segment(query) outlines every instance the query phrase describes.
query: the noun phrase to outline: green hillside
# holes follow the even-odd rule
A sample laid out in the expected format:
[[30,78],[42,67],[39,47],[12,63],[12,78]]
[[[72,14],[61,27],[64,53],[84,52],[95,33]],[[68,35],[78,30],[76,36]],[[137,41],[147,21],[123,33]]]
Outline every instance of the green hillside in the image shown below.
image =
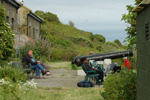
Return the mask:
[[92,51],[96,53],[106,53],[118,51],[122,50],[122,46],[119,40],[116,40],[113,42],[108,41],[108,42],[105,41],[105,37],[99,34],[94,34],[91,32],[86,32],[82,30],[80,30],[72,26],[62,24],[57,16],[57,15],[51,13],[49,12],[37,11],[34,13],[44,19],[44,21],[41,27],[41,36],[44,38],[49,40],[49,42],[52,42],[52,46],[54,47],[53,52],[51,56],[51,60],[72,60],[75,56],[88,55],[89,51]]

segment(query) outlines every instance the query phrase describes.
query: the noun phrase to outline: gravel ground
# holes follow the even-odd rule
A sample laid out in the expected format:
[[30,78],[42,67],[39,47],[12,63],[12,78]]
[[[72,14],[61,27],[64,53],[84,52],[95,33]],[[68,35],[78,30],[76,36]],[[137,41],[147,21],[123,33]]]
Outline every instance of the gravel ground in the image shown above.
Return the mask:
[[[84,80],[84,76],[78,76],[77,74],[77,70],[60,69],[59,69],[52,69],[51,68],[50,73],[53,75],[47,76],[47,79],[35,79],[35,82],[39,84],[36,85],[39,87],[77,87],[77,83]],[[95,87],[99,87],[98,84],[97,86],[95,81],[92,81],[95,86]],[[99,86],[102,87],[102,86],[103,85]]]

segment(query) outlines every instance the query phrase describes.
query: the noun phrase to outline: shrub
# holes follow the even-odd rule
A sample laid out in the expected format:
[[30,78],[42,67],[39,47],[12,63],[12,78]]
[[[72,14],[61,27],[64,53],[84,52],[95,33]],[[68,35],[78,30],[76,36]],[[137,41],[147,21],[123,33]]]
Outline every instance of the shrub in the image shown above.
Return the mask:
[[93,33],[90,33],[90,37],[91,41],[94,41],[94,37]]
[[50,12],[45,12],[38,10],[34,12],[36,13],[35,14],[46,20],[50,22],[60,23],[59,19],[56,14],[54,14]]
[[25,74],[24,71],[20,71],[21,69],[17,67],[18,68],[13,68],[12,66],[6,65],[1,67],[0,66],[0,71],[1,75],[0,73],[0,79],[5,78],[11,78],[9,79],[13,82],[18,82],[23,81],[21,82],[26,82],[27,78],[26,72]]
[[119,48],[118,44],[115,43],[110,41],[108,41],[104,44],[109,45],[110,45],[114,47]]
[[31,82],[27,81],[26,83],[22,82],[14,83],[12,81],[11,82],[9,78],[3,78],[5,79],[0,79],[0,88],[1,92],[0,90],[1,97],[0,95],[0,100],[22,100],[28,93],[28,92],[32,91],[30,92],[36,92],[36,90],[37,86],[36,88],[37,83],[34,83],[34,80],[29,81]]
[[100,45],[95,48],[99,51],[101,51],[102,50],[102,46]]
[[76,65],[77,64],[72,64],[72,70],[77,70],[78,69]]
[[38,61],[41,57],[41,56],[45,56],[50,59],[50,56],[52,52],[53,48],[51,42],[50,42],[47,40],[40,37],[40,38],[33,40],[35,41],[30,41],[26,42],[24,48],[23,46],[23,50],[21,50],[21,55],[22,57],[30,50],[34,51],[33,52],[34,59],[35,57]]
[[74,27],[75,24],[73,24],[75,23],[70,20],[69,21],[69,26]]
[[6,12],[2,5],[0,3],[0,60],[6,61],[11,55],[12,57],[13,52],[14,52],[13,48],[14,40],[14,35],[15,35],[13,31],[11,30],[10,26],[6,21]]
[[120,47],[122,47],[122,43],[117,39],[113,41],[115,42],[113,43],[115,43]]
[[130,70],[130,71],[125,69],[124,67],[120,72],[121,73],[109,74],[105,80],[104,85],[104,87],[105,91],[101,94],[105,100],[136,100],[136,88],[137,74],[136,70]]
[[98,41],[104,43],[105,43],[105,37],[102,35],[98,34],[94,34],[94,38]]
[[71,40],[75,43],[83,42],[87,44],[88,44],[89,47],[94,48],[93,44],[87,39],[83,37],[71,37]]

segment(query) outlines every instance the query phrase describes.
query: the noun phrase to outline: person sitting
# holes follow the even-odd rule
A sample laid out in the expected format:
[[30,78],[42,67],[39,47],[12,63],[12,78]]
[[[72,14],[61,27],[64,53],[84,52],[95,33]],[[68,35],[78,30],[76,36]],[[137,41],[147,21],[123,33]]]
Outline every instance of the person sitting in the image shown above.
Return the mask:
[[[33,62],[31,59],[33,55],[32,50],[29,50],[27,54],[23,57],[22,62],[23,68],[27,68],[36,69],[36,78],[38,79],[42,78],[40,77],[40,73],[39,69],[43,72],[41,73],[46,73],[47,71],[41,64],[40,66],[40,61]],[[43,78],[46,78],[44,75]]]
[[[43,63],[39,63],[46,69],[47,68],[51,68],[53,66],[47,66]],[[52,73],[46,72],[46,76],[50,76],[51,74]],[[38,61],[32,57],[31,60],[34,62]],[[45,74],[42,73],[43,77]]]
[[125,62],[124,63],[123,67],[124,67],[128,70],[132,69],[129,67],[131,67],[131,63],[129,61],[127,57],[125,57],[123,58]]
[[[80,63],[83,64],[84,64],[84,65],[88,72],[89,71],[93,71],[92,70],[96,71],[96,73],[99,74],[98,79],[99,77],[99,81],[100,79],[102,84],[104,82],[103,77],[104,79],[104,74],[102,70],[98,70],[95,68],[96,69],[92,68],[92,66],[88,64],[88,59],[85,57],[84,57],[80,59]],[[94,73],[90,73],[88,74],[92,74]]]

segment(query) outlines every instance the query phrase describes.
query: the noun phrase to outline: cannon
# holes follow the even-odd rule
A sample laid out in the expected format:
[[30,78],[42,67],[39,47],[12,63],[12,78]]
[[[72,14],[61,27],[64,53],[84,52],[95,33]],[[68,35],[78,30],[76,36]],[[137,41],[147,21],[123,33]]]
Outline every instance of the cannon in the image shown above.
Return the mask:
[[81,58],[85,57],[89,60],[102,61],[104,61],[104,59],[115,59],[124,57],[133,56],[133,54],[132,50],[127,50],[129,51],[116,52],[112,53],[100,54],[91,55],[85,56],[80,56],[73,59],[72,64],[77,64],[75,65],[80,66],[80,63],[79,62]]

